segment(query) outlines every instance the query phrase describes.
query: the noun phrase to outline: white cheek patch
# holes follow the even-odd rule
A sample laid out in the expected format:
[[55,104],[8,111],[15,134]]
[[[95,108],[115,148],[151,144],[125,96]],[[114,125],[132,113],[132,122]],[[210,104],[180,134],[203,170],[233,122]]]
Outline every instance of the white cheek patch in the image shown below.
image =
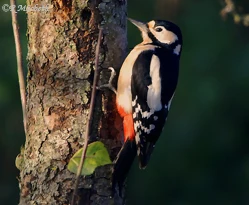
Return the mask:
[[152,33],[159,42],[167,44],[171,44],[177,41],[178,39],[177,35],[172,32],[167,30],[163,27],[160,28],[164,29],[160,32],[156,32],[154,29],[150,28],[151,33]]
[[173,32],[165,30],[165,31],[162,32],[162,33],[164,37],[162,37],[162,43],[165,39],[166,42],[167,40],[169,44],[171,44],[177,41],[178,39],[178,38]]
[[174,54],[179,55],[179,54],[181,50],[181,46],[182,45],[178,44],[173,51]]

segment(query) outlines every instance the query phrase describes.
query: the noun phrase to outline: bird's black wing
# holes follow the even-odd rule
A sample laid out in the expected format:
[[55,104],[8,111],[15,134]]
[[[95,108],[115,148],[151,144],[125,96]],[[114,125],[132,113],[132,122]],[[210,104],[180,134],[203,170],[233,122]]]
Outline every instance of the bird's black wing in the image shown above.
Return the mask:
[[168,109],[163,109],[159,111],[151,110],[147,103],[148,88],[152,83],[152,79],[150,74],[150,70],[152,57],[156,53],[152,50],[148,50],[141,53],[138,57],[134,65],[132,73],[131,87],[132,95],[132,103],[134,126],[136,136],[137,152],[139,159],[140,164],[140,168],[145,168],[147,164],[156,142],[158,138],[161,133],[163,127],[168,113]]

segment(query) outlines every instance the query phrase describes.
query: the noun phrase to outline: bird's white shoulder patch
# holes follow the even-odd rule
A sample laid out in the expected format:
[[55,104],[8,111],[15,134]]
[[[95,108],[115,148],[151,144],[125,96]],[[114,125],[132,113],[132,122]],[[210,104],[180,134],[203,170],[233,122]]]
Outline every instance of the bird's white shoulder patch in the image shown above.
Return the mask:
[[148,86],[147,101],[149,108],[155,111],[161,110],[162,109],[161,98],[161,87],[160,68],[160,62],[159,58],[155,55],[153,55],[151,60],[150,69],[150,75],[152,82],[152,84]]

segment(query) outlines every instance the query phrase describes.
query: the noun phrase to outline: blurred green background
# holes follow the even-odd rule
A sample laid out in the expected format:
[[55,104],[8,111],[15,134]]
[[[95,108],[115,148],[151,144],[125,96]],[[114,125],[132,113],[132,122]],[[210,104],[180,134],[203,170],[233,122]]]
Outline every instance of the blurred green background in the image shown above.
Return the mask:
[[[147,205],[196,205],[223,204],[230,205],[235,204],[244,205],[249,204],[249,70],[249,28],[234,24],[233,19],[229,15],[225,22],[220,15],[222,7],[221,0],[130,0],[128,4],[128,16],[138,20],[147,21],[154,19],[166,19],[174,21],[181,27],[184,39],[179,82],[176,94],[172,104],[167,124],[163,134],[159,140],[150,162],[146,170],[141,171],[135,162],[129,175],[128,182],[127,205],[134,205],[140,204]],[[15,158],[24,142],[21,107],[16,67],[15,47],[13,37],[10,12],[4,12],[0,8],[0,68],[0,154],[1,158],[0,181],[0,203],[6,205],[18,204],[19,194],[17,179],[18,171],[15,167]],[[27,51],[26,28],[26,16],[24,12],[18,12],[19,17],[22,45],[25,59]],[[131,48],[141,41],[140,32],[128,22],[128,31],[129,47]],[[24,0],[19,0],[18,4],[25,4]],[[1,1],[1,8],[4,3],[9,1]]]

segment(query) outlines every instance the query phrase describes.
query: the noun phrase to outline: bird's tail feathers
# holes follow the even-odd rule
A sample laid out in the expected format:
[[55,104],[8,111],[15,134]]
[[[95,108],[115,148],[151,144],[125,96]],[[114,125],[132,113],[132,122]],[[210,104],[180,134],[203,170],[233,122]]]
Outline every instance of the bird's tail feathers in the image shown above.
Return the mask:
[[133,140],[127,139],[123,145],[119,153],[116,158],[113,173],[113,194],[114,192],[115,194],[118,187],[118,192],[121,197],[122,197],[123,186],[126,178],[131,167],[137,152],[136,151],[136,145],[135,140]]
[[151,142],[146,142],[148,143],[144,143],[143,146],[139,145],[138,144],[139,150],[138,156],[139,162],[139,168],[141,169],[145,169],[150,159],[150,157],[154,149],[155,145],[155,144]]

